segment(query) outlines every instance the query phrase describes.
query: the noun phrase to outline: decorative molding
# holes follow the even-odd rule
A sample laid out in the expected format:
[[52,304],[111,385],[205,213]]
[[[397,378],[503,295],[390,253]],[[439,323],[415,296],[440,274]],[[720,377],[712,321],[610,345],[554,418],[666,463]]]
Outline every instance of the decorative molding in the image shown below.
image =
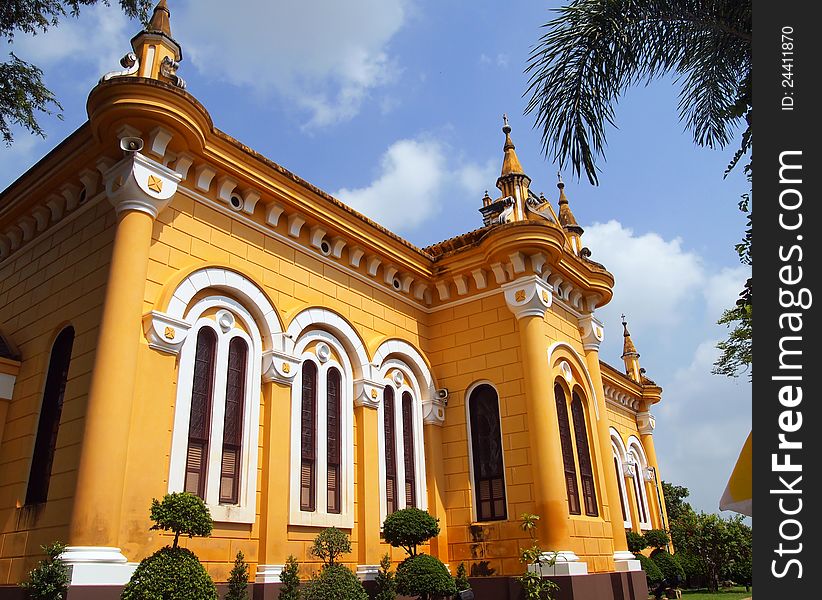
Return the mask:
[[157,126],[149,133],[148,150],[156,155],[161,157],[165,156],[166,150],[169,143],[173,139],[173,134],[161,126]]
[[432,396],[427,399],[423,400],[422,404],[423,414],[423,420],[424,424],[429,425],[443,426],[445,421],[445,412],[446,402],[437,398]]
[[373,409],[377,409],[381,402],[382,390],[385,384],[382,382],[362,378],[354,381],[354,407],[364,407]]
[[652,435],[655,428],[655,417],[648,411],[642,411],[637,413],[636,418],[638,430],[640,434]]
[[140,67],[139,59],[134,52],[129,52],[120,59],[120,65],[125,69],[110,71],[102,76],[99,81],[101,83],[115,77],[131,76],[137,73]]
[[149,346],[153,349],[170,354],[178,355],[192,324],[159,311],[152,311],[143,315],[143,330]]
[[376,580],[380,567],[380,565],[357,565],[356,575],[360,581],[372,581]]
[[266,383],[274,381],[279,383],[288,384],[292,383],[300,367],[300,362],[298,358],[286,353],[276,350],[269,350],[262,353],[262,380]]
[[125,585],[137,567],[137,563],[129,563],[126,557],[121,553],[120,548],[108,547],[70,546],[59,556],[68,565],[70,572],[70,582],[72,586],[78,586]]
[[268,583],[281,583],[280,576],[286,566],[283,564],[275,564],[269,565],[259,564],[257,568],[255,576],[255,583],[263,584]]
[[109,199],[118,214],[128,211],[144,212],[154,219],[165,208],[176,191],[181,178],[179,174],[135,151],[123,159],[108,170],[104,176],[106,191]]
[[583,347],[585,351],[594,351],[598,352],[601,344],[604,338],[604,325],[592,314],[579,317],[579,326],[582,337]]
[[544,317],[546,310],[552,305],[552,287],[537,276],[532,275],[519,278],[501,286],[508,307],[518,320],[528,316]]
[[636,412],[639,409],[640,401],[637,397],[616,388],[604,382],[603,387],[606,401],[620,407],[626,408]]

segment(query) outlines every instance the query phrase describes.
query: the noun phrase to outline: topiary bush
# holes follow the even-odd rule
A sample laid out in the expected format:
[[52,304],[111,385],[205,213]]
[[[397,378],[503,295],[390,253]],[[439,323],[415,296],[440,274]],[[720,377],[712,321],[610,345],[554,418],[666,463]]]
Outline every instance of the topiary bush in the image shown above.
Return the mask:
[[193,552],[185,548],[175,548],[166,546],[145,559],[138,566],[121,595],[121,600],[217,600],[218,597],[214,583]]
[[64,600],[67,594],[69,581],[69,570],[67,565],[60,557],[67,547],[58,541],[48,546],[41,546],[47,557],[41,561],[28,573],[29,580],[24,582],[19,585],[28,591],[28,595],[31,600]]
[[664,529],[655,529],[647,531],[644,535],[646,546],[657,549],[665,548],[669,544],[670,540],[669,534]]
[[185,492],[178,492],[165,495],[162,501],[153,498],[151,507],[150,518],[156,523],[149,529],[156,530],[171,531],[175,533],[173,548],[177,547],[180,534],[185,534],[190,537],[197,536],[210,536],[213,528],[213,522],[209,511],[203,500],[193,494]]
[[424,554],[417,554],[409,557],[399,564],[396,575],[397,591],[403,595],[416,596],[421,600],[432,600],[436,598],[454,596],[457,592],[454,581],[444,564],[438,558]]
[[278,595],[278,600],[300,600],[300,590],[299,565],[297,560],[293,555],[289,555],[287,559],[284,567],[280,575],[280,580],[283,584]]
[[249,569],[248,565],[244,560],[244,554],[239,550],[236,555],[234,565],[230,573],[228,582],[228,592],[223,600],[248,600],[248,589]]
[[628,550],[633,553],[639,553],[648,546],[647,540],[645,538],[642,534],[632,531],[627,531],[626,536]]
[[457,573],[455,579],[455,585],[458,592],[459,592],[471,589],[470,583],[467,578],[466,569],[464,562],[460,562],[457,569]]
[[652,553],[651,558],[660,570],[664,579],[668,586],[672,587],[676,587],[685,581],[685,574],[683,569],[676,557],[664,550],[657,550]]
[[368,600],[368,596],[355,574],[343,565],[336,564],[326,566],[307,583],[302,594],[303,600]]
[[351,552],[351,543],[348,535],[335,527],[329,527],[320,532],[315,538],[310,553],[323,561],[324,566],[333,566],[338,563],[336,561],[337,557],[343,554]]
[[649,590],[654,588],[660,584],[663,580],[663,575],[661,571],[654,561],[645,555],[640,554],[636,554],[636,558],[640,562],[642,569],[645,573],[648,584]]
[[415,508],[406,508],[395,512],[387,516],[383,524],[384,536],[385,541],[393,546],[403,548],[411,558],[417,555],[417,547],[440,533],[438,521],[426,511]]

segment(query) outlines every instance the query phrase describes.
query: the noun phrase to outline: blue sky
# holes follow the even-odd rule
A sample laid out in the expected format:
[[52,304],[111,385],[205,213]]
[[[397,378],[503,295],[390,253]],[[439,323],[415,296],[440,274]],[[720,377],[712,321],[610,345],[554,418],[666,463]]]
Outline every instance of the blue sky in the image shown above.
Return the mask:
[[[184,60],[178,73],[211,114],[216,126],[422,247],[480,226],[479,206],[485,189],[493,193],[502,158],[501,114],[508,113],[518,154],[536,192],[556,200],[556,167],[543,157],[532,117],[524,116],[527,55],[558,2],[509,1],[503,4],[416,0],[284,1],[247,0],[229,5],[219,0],[170,0],[172,32],[183,48]],[[657,409],[656,443],[664,479],[690,488],[693,506],[714,512],[751,422],[751,390],[746,375],[736,380],[710,375],[715,343],[726,334],[715,322],[724,308],[732,305],[749,271],[738,264],[733,246],[743,234],[744,218],[735,205],[747,186],[740,171],[722,180],[732,149],[713,151],[696,147],[678,119],[676,89],[668,79],[626,93],[617,110],[617,129],[610,130],[598,188],[564,173],[567,193],[594,259],[605,264],[617,278],[613,302],[597,312],[607,327],[601,358],[619,367],[622,341],[619,314],[625,312],[646,373],[666,389]],[[17,37],[9,50],[43,67],[46,81],[62,102],[64,118],[43,117],[46,141],[18,131],[13,148],[0,147],[0,190],[6,186],[85,120],[86,95],[103,73],[117,68],[139,26],[114,9],[96,5],[44,35]]]

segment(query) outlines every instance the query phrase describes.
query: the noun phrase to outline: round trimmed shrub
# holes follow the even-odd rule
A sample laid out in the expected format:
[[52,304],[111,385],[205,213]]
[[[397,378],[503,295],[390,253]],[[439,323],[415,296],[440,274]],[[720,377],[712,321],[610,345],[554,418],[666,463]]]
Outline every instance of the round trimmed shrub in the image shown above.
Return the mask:
[[202,499],[193,494],[185,492],[177,492],[166,494],[162,500],[153,499],[149,518],[156,523],[149,529],[154,530],[172,531],[175,535],[173,547],[177,548],[180,535],[184,534],[190,537],[197,536],[210,537],[213,527],[213,522],[209,510]]
[[441,597],[450,597],[455,595],[457,591],[454,581],[444,564],[438,558],[424,554],[419,554],[408,558],[398,565],[396,574],[397,590],[402,595],[416,596],[425,600]]
[[310,551],[312,555],[320,558],[325,566],[332,566],[337,564],[337,558],[342,554],[351,553],[351,544],[349,536],[344,532],[334,527],[330,527],[323,530],[316,536],[312,547]]
[[301,594],[302,600],[327,600],[331,599],[348,600],[368,600],[368,596],[355,574],[345,566],[338,564],[325,566],[320,572],[309,580]]
[[683,569],[676,557],[664,550],[657,550],[652,553],[651,558],[658,567],[661,572],[664,579],[670,587],[676,587],[685,580],[685,574]]
[[166,546],[143,560],[138,566],[124,590],[121,597],[122,600],[217,600],[218,597],[214,583],[194,553],[185,548]]
[[648,546],[647,540],[642,534],[632,531],[627,531],[626,536],[628,550],[636,554],[640,552]]
[[649,589],[654,588],[662,582],[664,578],[660,569],[652,559],[642,554],[636,554],[636,558],[640,562],[642,569],[645,573]]
[[670,538],[667,532],[661,528],[647,531],[644,535],[644,538],[646,543],[646,547],[650,547],[658,549],[664,548],[670,542]]
[[441,532],[437,520],[426,511],[415,508],[406,508],[395,512],[387,516],[383,524],[384,536],[385,541],[395,547],[402,547],[410,556],[414,556],[418,553],[416,548]]

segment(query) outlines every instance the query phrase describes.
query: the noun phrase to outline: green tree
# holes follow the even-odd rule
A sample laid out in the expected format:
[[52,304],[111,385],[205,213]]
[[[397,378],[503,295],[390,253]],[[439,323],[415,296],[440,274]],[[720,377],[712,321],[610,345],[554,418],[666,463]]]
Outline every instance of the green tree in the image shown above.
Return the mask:
[[376,593],[373,600],[396,600],[396,582],[394,574],[391,571],[391,561],[390,556],[387,552],[382,558],[380,562],[380,568],[377,574],[375,582],[376,586]]
[[292,555],[288,555],[285,566],[280,575],[280,580],[283,584],[278,595],[278,600],[300,600],[300,590],[299,565],[297,559]]
[[727,520],[714,514],[698,513],[690,513],[671,523],[672,531],[676,531],[674,538],[679,545],[677,550],[698,558],[709,589],[716,592],[721,578],[730,576],[734,564],[744,562],[750,554],[752,531],[744,522],[741,515],[734,516]]
[[[38,113],[49,114],[62,109],[56,97],[43,83],[43,73],[40,68],[17,57],[14,53],[10,53],[9,60],[0,63],[0,134],[8,146],[13,142],[12,127],[16,125],[34,134],[45,137],[44,132],[38,121]],[[62,18],[78,16],[82,6],[94,5],[101,1],[108,6],[110,0],[3,0],[0,4],[0,38],[12,44],[16,34],[34,34],[43,33],[58,25]],[[120,7],[128,17],[147,22],[152,0],[119,0]]]
[[229,576],[228,582],[228,591],[224,600],[248,600],[248,590],[249,568],[244,559],[244,554],[239,550],[236,555],[234,564]]
[[[526,71],[529,75],[527,114],[535,114],[536,126],[542,130],[543,152],[562,167],[568,162],[576,176],[586,175],[591,184],[598,184],[596,159],[604,156],[607,126],[615,124],[615,105],[629,88],[673,73],[679,86],[679,114],[698,146],[725,148],[735,137],[740,125],[745,125],[739,146],[728,166],[726,174],[752,149],[751,0],[575,0],[558,10],[560,15],[543,26],[546,30],[531,53]],[[723,315],[721,323],[733,326],[728,339],[719,347],[722,352],[713,372],[734,376],[751,365],[752,280],[748,280],[736,308]],[[750,265],[751,215],[748,211],[748,230],[738,249],[742,262]],[[746,173],[750,175],[751,163],[747,162]]]
[[68,591],[69,577],[68,565],[59,557],[65,551],[66,546],[58,542],[42,547],[47,557],[42,560],[29,572],[27,581],[21,583],[20,587],[27,589],[30,600],[65,600]]
[[156,530],[172,531],[175,535],[172,548],[177,548],[180,534],[185,534],[190,537],[197,536],[209,537],[213,528],[213,522],[208,509],[202,499],[190,493],[184,492],[177,492],[165,495],[162,501],[153,498],[151,507],[150,518],[156,523],[149,529]]
[[471,589],[470,583],[467,577],[466,568],[464,562],[460,562],[457,569],[457,573],[455,579],[455,585],[458,593],[459,592]]
[[417,547],[439,534],[440,530],[438,520],[432,516],[426,511],[415,508],[406,508],[395,512],[387,516],[383,524],[384,538],[386,542],[395,547],[401,547],[411,556],[415,556],[417,552]]
[[663,480],[662,484],[666,510],[667,515],[670,522],[676,521],[685,514],[694,512],[689,503],[684,500],[689,496],[688,488],[672,484]]
[[335,527],[329,527],[320,532],[315,538],[310,553],[323,561],[324,566],[332,566],[337,564],[337,557],[343,554],[351,552],[351,543],[348,535]]

